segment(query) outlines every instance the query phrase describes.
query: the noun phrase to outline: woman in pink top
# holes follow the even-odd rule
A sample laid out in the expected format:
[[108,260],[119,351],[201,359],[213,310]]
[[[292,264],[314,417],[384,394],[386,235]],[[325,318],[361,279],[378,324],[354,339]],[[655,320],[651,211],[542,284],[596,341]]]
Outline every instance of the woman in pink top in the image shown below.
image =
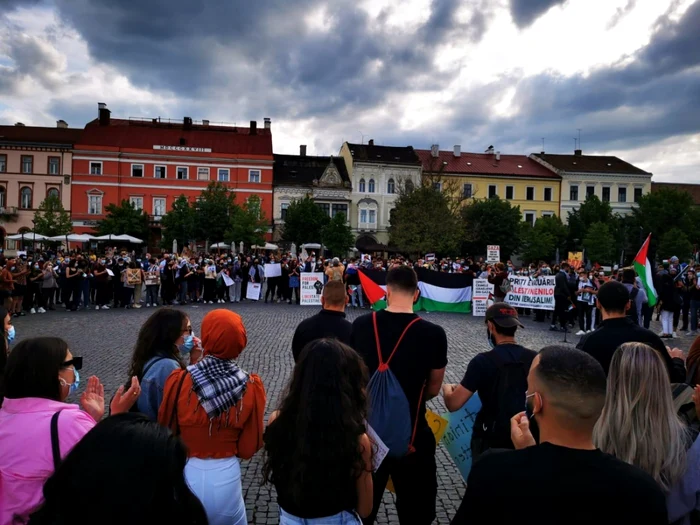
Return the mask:
[[[55,462],[66,456],[74,446],[104,415],[104,388],[97,377],[91,376],[81,399],[82,411],[77,405],[65,403],[66,398],[77,391],[82,358],[73,356],[62,338],[42,337],[25,340],[18,344],[9,355],[0,391],[4,398],[0,412],[0,525],[13,525],[26,523],[30,514],[42,502],[42,487],[47,478],[54,472]],[[112,414],[128,411],[138,398],[140,390],[137,379],[133,378],[130,388],[125,392],[121,386],[110,406]],[[53,418],[57,429],[58,456],[54,459],[51,431]]]

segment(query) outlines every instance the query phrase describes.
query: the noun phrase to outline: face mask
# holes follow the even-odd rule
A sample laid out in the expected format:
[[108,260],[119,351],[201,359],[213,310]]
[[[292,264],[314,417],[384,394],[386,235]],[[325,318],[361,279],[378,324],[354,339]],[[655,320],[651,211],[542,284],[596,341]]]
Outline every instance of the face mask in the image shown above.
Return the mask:
[[495,346],[492,336],[489,330],[487,328],[487,340],[490,348],[493,349]]
[[37,270],[41,267],[38,265],[34,265],[34,269],[38,269]]
[[16,336],[16,331],[14,326],[10,326],[6,334],[8,343],[12,343]]
[[525,403],[525,410],[527,418],[531,420],[534,416],[534,414],[533,410],[530,406],[530,403],[528,403],[528,399],[536,394],[535,393],[527,395],[526,394]]
[[65,261],[65,263],[70,263],[70,258],[66,258]]
[[194,337],[191,333],[184,337],[184,342],[178,348],[181,353],[186,354],[190,353],[194,347]]
[[[79,377],[79,371],[74,369],[73,368],[74,376],[74,381],[73,383],[69,385],[69,393],[68,395],[72,395],[73,394],[78,390],[80,378]],[[65,380],[61,379],[60,381],[63,386],[64,386],[68,385]]]
[[100,263],[101,265],[105,265],[106,263],[106,261],[105,260],[101,260]]

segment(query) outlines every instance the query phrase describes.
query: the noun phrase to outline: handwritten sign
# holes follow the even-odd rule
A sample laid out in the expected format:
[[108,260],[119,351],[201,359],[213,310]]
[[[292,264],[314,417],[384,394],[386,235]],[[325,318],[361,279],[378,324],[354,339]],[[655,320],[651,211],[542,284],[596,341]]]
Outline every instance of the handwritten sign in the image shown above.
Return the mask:
[[443,438],[443,444],[466,482],[472,465],[471,442],[475,419],[481,407],[481,400],[476,392],[465,405],[460,410],[446,415],[448,419],[449,424]]
[[324,273],[316,272],[306,273],[304,272],[300,274],[300,305],[321,305],[321,297],[324,285]]
[[127,284],[132,285],[136,285],[141,284],[141,269],[127,269],[126,274]]
[[492,295],[494,288],[493,284],[489,283],[487,279],[474,279],[473,284],[472,313],[473,316],[484,316],[489,305],[489,299]]
[[510,275],[509,279],[511,287],[510,291],[506,295],[505,302],[514,307],[527,308],[545,310],[554,310],[555,301],[554,298],[555,276],[544,276],[536,278],[531,278],[527,276],[516,276]]
[[500,245],[487,245],[487,263],[495,263],[500,261]]
[[264,268],[266,278],[277,277],[281,276],[281,267],[280,263],[267,263]]

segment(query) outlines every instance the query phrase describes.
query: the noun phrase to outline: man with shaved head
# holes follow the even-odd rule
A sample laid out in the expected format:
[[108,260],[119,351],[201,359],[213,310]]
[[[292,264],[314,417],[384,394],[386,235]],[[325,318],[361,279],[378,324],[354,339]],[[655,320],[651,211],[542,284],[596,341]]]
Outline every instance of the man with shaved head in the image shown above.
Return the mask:
[[[532,523],[601,524],[638,523],[663,525],[668,523],[664,494],[654,480],[643,471],[595,448],[592,438],[593,429],[603,408],[606,392],[606,376],[600,363],[585,352],[562,346],[551,346],[543,349],[533,361],[528,377],[525,411],[515,414],[511,421],[511,434],[516,450],[485,455],[472,466],[464,499],[452,524]],[[529,429],[533,419],[539,428],[540,443],[536,444]]]

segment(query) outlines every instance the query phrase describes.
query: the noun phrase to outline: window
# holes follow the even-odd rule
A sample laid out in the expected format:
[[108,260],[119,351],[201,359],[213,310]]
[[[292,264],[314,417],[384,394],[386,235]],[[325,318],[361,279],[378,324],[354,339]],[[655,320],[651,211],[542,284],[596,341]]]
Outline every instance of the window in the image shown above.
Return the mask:
[[60,198],[59,190],[56,188],[49,188],[47,192],[47,197],[51,197]]
[[374,193],[375,191],[375,181],[374,179],[370,179],[369,181],[368,188],[368,192],[370,193]]
[[48,162],[48,174],[53,175],[59,175],[60,171],[60,157],[49,157]]
[[639,203],[642,197],[643,193],[643,188],[634,188],[634,201],[635,203]]
[[317,203],[317,206],[323,211],[325,215],[329,216],[330,214],[330,204],[328,203]]
[[33,156],[29,155],[27,156],[22,156],[21,159],[21,169],[22,173],[26,174],[30,174],[33,173]]
[[343,213],[346,219],[348,218],[348,208],[347,204],[332,204],[331,209],[331,217],[335,217],[338,213]]
[[156,217],[162,217],[166,212],[166,198],[153,198],[153,215]]
[[489,185],[488,190],[488,196],[489,198],[493,198],[497,196],[497,186],[495,185]]
[[281,206],[281,218],[283,221],[287,219],[286,218],[287,211],[289,207],[289,203],[282,203]]
[[6,190],[4,186],[0,186],[0,209],[5,208],[6,202]]
[[179,180],[187,180],[188,178],[188,172],[189,168],[188,167],[184,167],[178,166],[177,169],[177,177],[175,177]]
[[587,198],[595,195],[595,186],[587,186],[586,189],[586,196]]
[[143,210],[143,197],[135,197],[131,196],[129,200],[130,204],[137,210]]
[[472,198],[473,194],[473,188],[472,184],[468,183],[463,185],[463,197],[466,198]]
[[395,192],[395,182],[393,178],[391,178],[388,180],[387,187],[387,193],[390,194],[394,194]]
[[603,187],[602,190],[602,201],[605,202],[610,202],[610,197],[611,191],[610,187]]
[[526,213],[525,214],[525,222],[527,222],[529,224],[534,226],[535,220],[535,213],[533,212],[528,212]]
[[535,188],[533,187],[527,187],[526,190],[526,200],[533,201],[531,200],[535,200]]
[[94,215],[98,215],[102,214],[102,195],[94,195],[88,194],[88,214]]
[[506,186],[506,194],[505,198],[508,200],[513,200],[514,198],[514,187],[512,186]]
[[579,189],[577,185],[570,185],[570,200],[573,201],[578,201],[578,191]]
[[158,165],[160,166],[154,166],[154,178],[159,179],[166,179],[167,175],[167,168],[166,166],[162,166]]
[[209,180],[210,178],[210,168],[204,167],[198,167],[197,172],[197,180]]
[[26,186],[21,188],[20,193],[20,208],[25,209],[32,209],[32,189]]
[[101,175],[102,173],[102,162],[96,161],[91,161],[89,165],[90,167],[90,174],[94,174]]
[[131,167],[131,176],[134,177],[140,177],[142,178],[144,174],[144,166],[141,164],[132,164]]
[[221,182],[229,182],[229,169],[218,169],[218,181]]
[[0,155],[0,173],[3,173],[7,171],[7,156],[3,154],[4,155]]
[[369,221],[367,221],[371,224],[375,224],[376,222],[376,210],[370,209],[369,212]]
[[619,187],[618,190],[618,202],[625,203],[627,199],[627,188],[625,187]]
[[259,170],[249,170],[249,182],[252,183],[260,183],[261,181],[261,171]]
[[414,185],[413,181],[409,180],[407,180],[405,184],[405,188],[406,192],[410,193],[411,192],[414,190]]
[[432,185],[432,189],[438,192],[441,192],[442,188],[442,183],[440,182],[433,182]]
[[544,201],[552,201],[552,188],[545,188],[544,191]]
[[361,209],[360,212],[360,223],[363,224],[367,223],[367,214],[368,210],[366,209]]
[[542,217],[553,217],[554,213],[555,212],[549,211],[543,211],[542,213]]
[[361,193],[363,193],[366,191],[365,186],[365,180],[363,177],[359,182],[359,187],[358,191]]

